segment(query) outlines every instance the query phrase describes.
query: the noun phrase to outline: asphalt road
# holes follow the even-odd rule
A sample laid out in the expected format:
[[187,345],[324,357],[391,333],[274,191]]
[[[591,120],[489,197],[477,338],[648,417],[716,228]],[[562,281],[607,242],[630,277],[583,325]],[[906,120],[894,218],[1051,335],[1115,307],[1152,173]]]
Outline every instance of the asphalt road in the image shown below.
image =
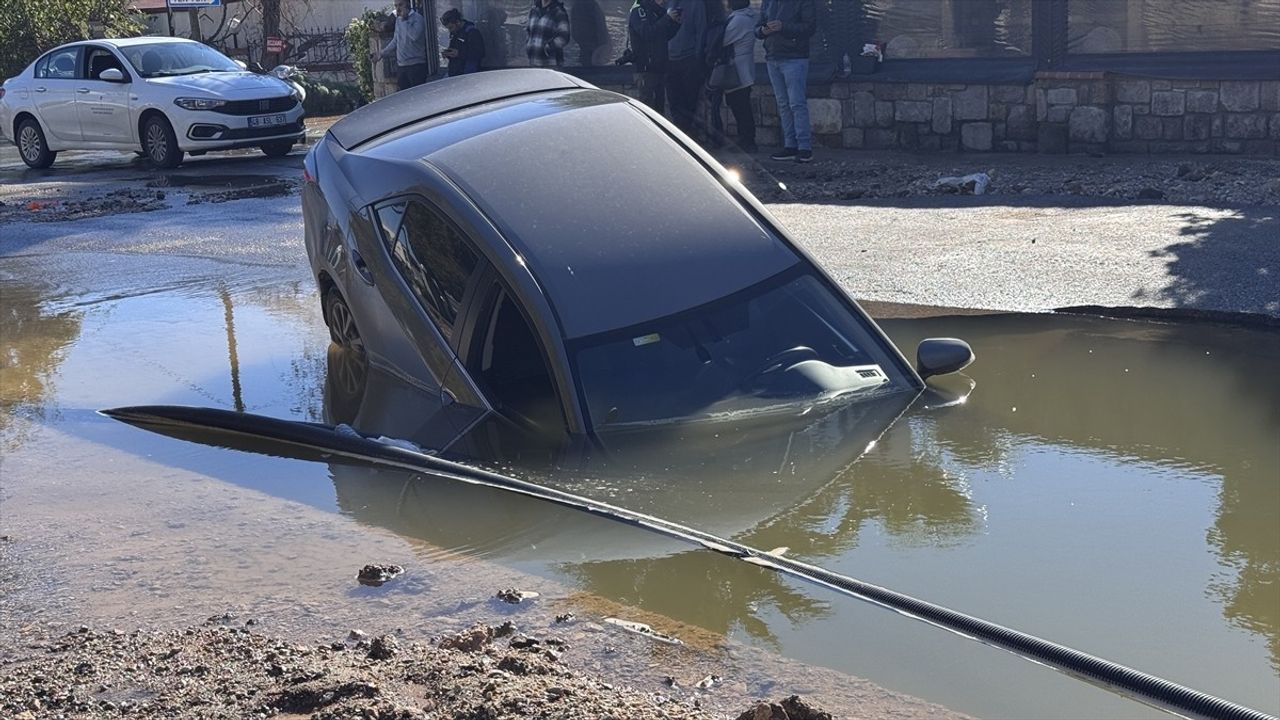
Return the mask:
[[[946,196],[828,205],[774,203],[768,208],[857,298],[872,301],[993,310],[1038,311],[1085,305],[1256,313],[1280,318],[1280,206],[1228,209],[1160,204],[1110,205],[1072,197],[962,197]],[[175,171],[155,171],[130,154],[105,152],[64,153],[49,171],[27,171],[10,145],[0,152],[0,256],[33,249],[172,253],[298,266],[302,261],[301,218],[297,196],[302,150],[280,160],[269,160],[254,151],[194,158]],[[111,202],[93,204],[113,193],[118,196],[146,195],[147,212],[115,211]],[[28,203],[52,200],[67,208],[88,206],[79,219],[57,220],[58,206],[27,211]]]

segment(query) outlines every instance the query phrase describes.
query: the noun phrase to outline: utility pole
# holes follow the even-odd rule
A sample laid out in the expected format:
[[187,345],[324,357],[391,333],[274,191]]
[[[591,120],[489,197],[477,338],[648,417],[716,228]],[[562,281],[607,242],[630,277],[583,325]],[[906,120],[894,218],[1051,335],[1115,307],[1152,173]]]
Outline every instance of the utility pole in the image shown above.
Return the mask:
[[190,29],[190,35],[192,39],[198,42],[203,42],[203,39],[199,16],[200,10],[193,8],[188,10],[188,14]]

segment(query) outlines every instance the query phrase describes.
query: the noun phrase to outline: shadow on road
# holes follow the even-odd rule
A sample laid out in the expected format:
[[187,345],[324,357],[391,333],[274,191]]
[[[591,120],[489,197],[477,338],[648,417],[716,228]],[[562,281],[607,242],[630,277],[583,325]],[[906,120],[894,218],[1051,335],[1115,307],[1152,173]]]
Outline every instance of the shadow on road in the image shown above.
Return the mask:
[[1273,315],[1280,314],[1280,207],[1238,209],[1216,213],[1192,210],[1175,215],[1183,223],[1179,233],[1183,239],[1151,252],[1150,257],[1165,260],[1169,283],[1153,293],[1140,291],[1134,294],[1135,299],[1155,298],[1170,302],[1180,308],[1224,309]]

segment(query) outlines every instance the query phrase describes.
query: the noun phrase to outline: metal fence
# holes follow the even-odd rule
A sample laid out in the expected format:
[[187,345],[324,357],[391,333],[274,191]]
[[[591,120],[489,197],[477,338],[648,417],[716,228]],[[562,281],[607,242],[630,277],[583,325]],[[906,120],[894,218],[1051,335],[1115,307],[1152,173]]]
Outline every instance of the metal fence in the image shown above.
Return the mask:
[[[280,33],[286,44],[278,62],[284,64],[295,65],[309,72],[349,73],[354,71],[350,50],[345,40],[345,29],[325,28],[308,29],[296,29]],[[261,62],[264,54],[262,37],[242,38],[232,34],[213,43],[224,54],[245,60]]]

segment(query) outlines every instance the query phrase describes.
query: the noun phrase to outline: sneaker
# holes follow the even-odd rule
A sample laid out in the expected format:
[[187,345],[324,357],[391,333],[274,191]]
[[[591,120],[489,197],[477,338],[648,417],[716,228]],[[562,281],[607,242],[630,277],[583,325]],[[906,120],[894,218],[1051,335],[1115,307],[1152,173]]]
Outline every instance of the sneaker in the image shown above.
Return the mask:
[[794,148],[783,148],[783,149],[771,155],[770,158],[776,161],[782,161],[795,160],[798,155],[798,151]]
[[800,163],[808,163],[813,161],[813,152],[809,149],[805,149],[803,150],[799,150],[796,154],[796,160]]

